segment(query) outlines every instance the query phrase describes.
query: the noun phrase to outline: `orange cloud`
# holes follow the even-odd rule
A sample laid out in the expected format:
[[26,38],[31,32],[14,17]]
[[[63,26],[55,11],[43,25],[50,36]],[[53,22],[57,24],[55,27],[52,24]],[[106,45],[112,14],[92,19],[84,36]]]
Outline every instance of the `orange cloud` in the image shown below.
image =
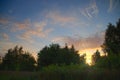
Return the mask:
[[2,18],[0,18],[0,24],[4,24],[3,25],[8,23],[9,22],[8,19]]
[[31,25],[31,24],[30,20],[26,20],[22,22],[18,22],[7,18],[0,18],[0,25],[1,23],[4,27],[4,25],[11,27],[12,28],[10,28],[12,32],[14,31],[15,33],[15,31],[28,29]]
[[21,22],[16,22],[13,24],[12,31],[24,30],[29,28],[31,25],[31,24],[30,20],[24,20],[26,21],[19,23]]
[[85,49],[92,48],[100,47],[102,45],[104,38],[104,33],[103,32],[101,33],[96,33],[95,35],[87,37],[88,38],[76,37],[59,37],[52,40],[55,42],[60,42],[69,43],[67,44],[72,45],[73,44],[77,50],[81,50]]
[[4,33],[3,32],[0,36],[1,36],[3,40],[9,40],[9,38],[8,34]]
[[19,39],[23,39],[30,42],[33,42],[32,38],[33,36],[38,37],[39,37],[45,38],[53,29],[45,29],[47,30],[44,29],[47,24],[47,23],[44,22],[38,23],[37,22],[32,25],[35,27],[31,28],[30,28],[23,33],[22,35],[18,36]]
[[52,20],[54,24],[59,23],[61,23],[63,25],[66,23],[70,23],[77,20],[75,19],[77,18],[70,16],[67,15],[67,16],[60,14],[60,12],[56,11],[52,11],[54,12],[49,12],[46,16],[46,18],[48,18]]

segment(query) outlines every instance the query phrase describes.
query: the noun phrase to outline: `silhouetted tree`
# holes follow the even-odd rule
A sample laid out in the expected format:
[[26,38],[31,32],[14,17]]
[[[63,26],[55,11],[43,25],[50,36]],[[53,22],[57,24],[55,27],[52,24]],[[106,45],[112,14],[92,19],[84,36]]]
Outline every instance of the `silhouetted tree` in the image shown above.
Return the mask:
[[23,51],[23,49],[21,46],[20,48],[17,46],[15,46],[14,49],[9,49],[7,53],[5,55],[3,59],[3,61],[2,65],[5,70],[34,70],[34,65],[36,61],[35,61],[34,57],[31,56],[33,55],[29,55],[31,54],[27,52],[27,53]]
[[96,62],[95,66],[100,67],[98,68],[102,68],[111,69],[109,70],[114,69],[119,69],[120,71],[120,55],[117,56],[113,54],[109,55],[111,56],[101,56],[99,60]]
[[86,53],[84,53],[84,54],[80,56],[80,63],[84,64],[86,61]]
[[93,64],[97,63],[100,58],[100,54],[99,50],[95,50],[97,51],[92,55],[92,64]]
[[103,68],[107,68],[112,69],[110,68],[115,69],[120,69],[120,18],[117,23],[115,24],[117,25],[112,25],[111,23],[109,24],[107,29],[106,30],[105,34],[105,38],[104,42],[102,46],[104,52],[108,54],[108,56],[104,56],[100,58],[96,65],[98,67]]
[[57,65],[55,64],[60,65],[64,64],[68,65],[72,63],[74,64],[78,64],[80,61],[79,53],[78,55],[77,52],[74,48],[74,46],[73,46],[70,48],[69,49],[67,45],[63,48],[62,48],[57,44],[51,44],[49,47],[45,46],[38,54],[38,67],[43,66],[41,67],[46,66],[53,64]]
[[78,53],[78,51],[76,51],[73,45],[72,46],[69,50],[70,50],[71,58],[72,61],[71,62],[76,64],[79,63],[80,63],[80,57]]
[[102,46],[102,47],[104,51],[105,52],[109,54],[107,55],[116,54],[116,55],[120,54],[120,18],[119,20],[116,25],[117,26],[110,24],[112,23],[109,24],[107,30],[106,28],[105,36],[105,40]]
[[34,58],[29,52],[25,52],[23,55],[22,53],[20,58],[22,58],[18,60],[22,60],[20,62],[20,66],[21,70],[25,71],[26,69],[28,71],[35,70],[35,64],[36,62]]

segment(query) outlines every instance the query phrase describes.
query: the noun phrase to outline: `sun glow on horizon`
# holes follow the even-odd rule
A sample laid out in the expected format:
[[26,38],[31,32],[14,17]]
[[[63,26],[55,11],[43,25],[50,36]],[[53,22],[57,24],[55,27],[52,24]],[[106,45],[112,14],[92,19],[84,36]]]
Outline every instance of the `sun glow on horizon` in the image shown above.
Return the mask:
[[100,47],[96,48],[90,48],[82,50],[79,50],[79,54],[81,55],[86,54],[86,58],[85,56],[86,60],[86,62],[88,65],[92,65],[92,55],[97,51],[95,50],[99,50],[101,54],[99,55],[103,56],[103,53]]

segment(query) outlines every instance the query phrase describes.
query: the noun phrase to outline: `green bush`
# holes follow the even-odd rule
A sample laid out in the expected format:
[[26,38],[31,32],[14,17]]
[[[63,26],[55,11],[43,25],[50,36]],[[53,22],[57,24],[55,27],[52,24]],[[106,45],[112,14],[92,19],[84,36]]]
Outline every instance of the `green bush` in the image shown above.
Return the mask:
[[95,65],[96,67],[101,68],[114,69],[120,69],[120,55],[112,55],[108,56],[105,56],[101,57],[97,63]]

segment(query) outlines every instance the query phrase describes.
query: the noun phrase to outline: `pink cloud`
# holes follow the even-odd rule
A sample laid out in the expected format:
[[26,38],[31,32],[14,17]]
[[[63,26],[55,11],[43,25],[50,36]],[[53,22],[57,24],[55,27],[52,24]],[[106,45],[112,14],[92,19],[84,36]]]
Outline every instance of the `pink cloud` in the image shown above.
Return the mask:
[[9,22],[8,19],[2,18],[0,18],[0,23],[3,24],[3,25],[8,23]]
[[52,11],[54,12],[49,12],[46,16],[46,18],[48,18],[52,20],[54,24],[59,23],[63,24],[68,23],[72,23],[70,22],[76,21],[76,18],[72,16],[67,16],[69,15],[65,16],[67,15],[63,15],[58,11]]
[[9,40],[9,38],[8,34],[4,33],[2,33],[1,36],[3,40]]
[[87,37],[88,38],[76,37],[59,37],[52,40],[55,42],[59,42],[57,43],[61,42],[68,43],[68,45],[72,45],[73,44],[77,50],[81,50],[85,49],[92,48],[100,47],[102,45],[104,38],[104,32],[100,32],[102,33],[96,33],[95,35]]
[[42,22],[40,23],[36,22],[32,25],[35,27],[31,28],[30,28],[23,33],[23,34],[17,37],[20,39],[21,39],[31,42],[33,42],[32,38],[33,36],[43,38],[44,38],[54,29],[49,28],[51,29],[44,29],[47,24],[48,23]]
[[29,28],[31,25],[31,24],[30,20],[26,20],[23,22],[17,22],[13,23],[12,31],[24,30]]

